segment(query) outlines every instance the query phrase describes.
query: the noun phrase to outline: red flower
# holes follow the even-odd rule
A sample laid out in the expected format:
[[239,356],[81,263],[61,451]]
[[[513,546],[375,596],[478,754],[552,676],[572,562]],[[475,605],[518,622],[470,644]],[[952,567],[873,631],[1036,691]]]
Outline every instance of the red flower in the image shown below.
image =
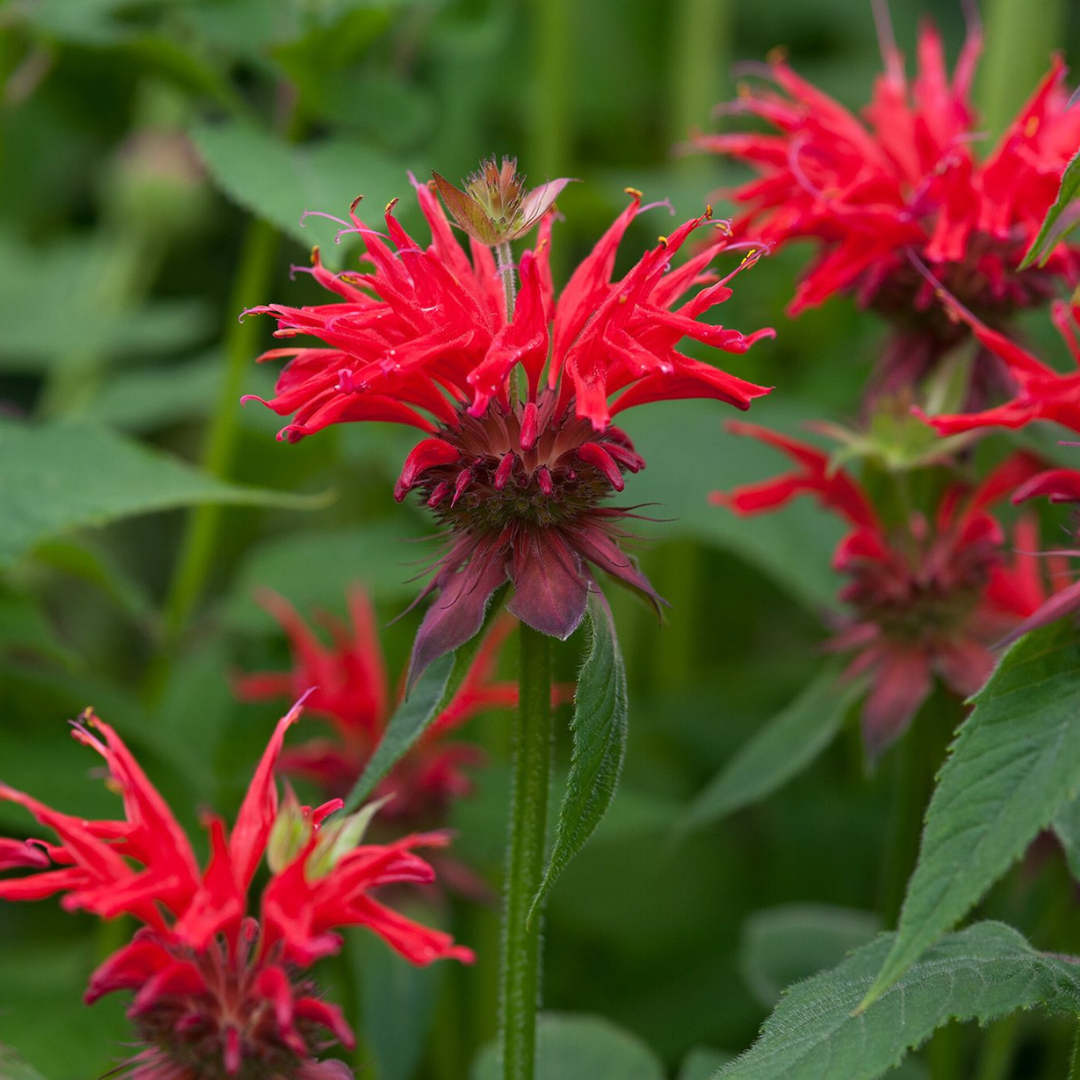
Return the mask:
[[[230,836],[219,818],[207,817],[212,856],[201,874],[186,835],[114,730],[88,712],[73,732],[76,739],[101,753],[124,803],[124,820],[90,821],[57,812],[19,791],[0,783],[0,797],[23,806],[59,837],[59,844],[27,840],[30,851],[48,856],[48,868],[17,878],[0,879],[0,899],[25,900],[61,893],[65,910],[83,909],[107,918],[127,912],[146,924],[130,944],[107,959],[90,978],[87,1002],[120,988],[136,991],[128,1013],[148,1047],[129,1064],[138,1080],[204,1080],[209,1077],[340,1079],[352,1074],[341,1062],[317,1062],[312,1055],[328,1043],[324,1031],[349,1047],[353,1037],[338,1009],[316,997],[303,969],[342,946],[335,927],[366,924],[412,962],[425,964],[446,956],[471,962],[471,951],[454,945],[448,936],[415,923],[378,904],[369,891],[388,884],[431,881],[432,869],[411,848],[446,844],[445,834],[412,835],[388,846],[357,845],[363,819],[326,820],[342,805],[339,799],[315,809],[288,805],[280,815],[273,773],[287,729],[300,715],[299,704],[280,721],[259,764]],[[272,874],[263,894],[259,921],[246,917],[248,889],[269,844]],[[39,869],[40,859],[16,854],[1,865]]]
[[[491,595],[507,580],[515,587],[509,610],[535,629],[564,639],[580,624],[594,579],[590,566],[599,567],[656,601],[653,589],[619,548],[621,509],[597,505],[644,464],[610,417],[627,408],[659,399],[713,397],[744,409],[765,390],[676,351],[684,336],[738,354],[771,329],[749,335],[698,321],[703,314],[729,297],[729,277],[719,280],[704,271],[711,260],[729,246],[724,234],[675,270],[670,260],[708,215],[687,222],[647,253],[620,281],[611,280],[617,249],[628,226],[641,209],[639,192],[555,298],[547,259],[553,215],[544,215],[536,248],[522,254],[518,268],[521,284],[512,321],[506,322],[504,290],[489,249],[473,241],[470,260],[455,239],[432,190],[419,185],[416,191],[433,238],[423,249],[397,224],[389,207],[385,219],[392,247],[354,217],[351,230],[363,236],[372,272],[332,275],[316,261],[312,273],[343,302],[301,309],[273,305],[254,310],[277,316],[279,338],[307,334],[322,340],[327,347],[273,350],[262,359],[291,356],[269,406],[281,415],[296,414],[280,436],[294,441],[339,421],[377,419],[412,424],[427,434],[409,456],[396,489],[399,500],[415,486],[451,532],[450,544],[427,591],[439,592],[422,625],[414,650],[412,674],[477,633]],[[706,286],[680,303],[694,285]]]
[[1042,605],[1045,595],[1033,550],[1038,538],[1034,521],[1023,519],[1016,525],[1017,552],[1007,556],[1003,529],[987,509],[1039,470],[1039,462],[1029,454],[1015,454],[974,490],[955,483],[942,494],[932,523],[917,512],[895,529],[886,526],[863,490],[845,470],[831,468],[828,455],[811,446],[752,425],[729,424],[732,431],[758,438],[790,455],[800,467],[796,472],[713,497],[715,501],[745,515],[779,507],[800,494],[811,494],[853,526],[836,550],[833,567],[851,579],[838,595],[852,611],[830,643],[830,650],[857,652],[846,671],[847,678],[867,673],[873,681],[861,715],[864,738],[870,758],[875,758],[903,732],[930,691],[934,673],[963,698],[977,691],[995,664],[990,646]]
[[1016,388],[1016,396],[1005,404],[976,413],[930,416],[915,410],[943,436],[994,426],[1018,429],[1035,420],[1051,420],[1080,433],[1080,341],[1076,335],[1080,323],[1080,306],[1057,301],[1051,306],[1052,319],[1065,342],[1078,369],[1064,374],[1056,372],[1004,335],[988,327],[951,297],[946,297],[950,310],[967,323],[984,346],[1003,360]]
[[[244,700],[262,700],[283,697],[294,699],[314,687],[305,701],[307,709],[331,722],[339,739],[313,739],[282,753],[278,769],[307,777],[319,783],[329,795],[344,797],[358,778],[384,732],[393,707],[371,603],[362,589],[356,586],[348,595],[351,627],[324,615],[335,645],[326,649],[285,598],[265,590],[259,602],[281,623],[289,638],[295,667],[289,672],[246,675],[235,680],[236,693]],[[450,705],[428,730],[420,744],[402,759],[377,792],[378,797],[394,794],[379,815],[384,818],[427,819],[440,816],[452,800],[470,792],[473,786],[462,768],[480,762],[483,754],[474,746],[446,742],[445,736],[486,708],[515,708],[518,698],[517,684],[492,682],[499,649],[513,625],[509,619],[496,624]]]
[[760,176],[736,189],[733,196],[747,208],[735,228],[774,245],[804,237],[817,240],[821,254],[800,283],[790,309],[792,316],[838,292],[849,292],[891,317],[947,339],[956,332],[945,319],[934,319],[934,287],[918,273],[907,252],[914,252],[944,285],[984,317],[999,321],[1015,308],[1035,304],[1050,294],[1054,277],[1077,278],[1077,249],[1058,243],[1043,270],[1015,271],[1056,196],[1063,171],[1080,141],[1080,109],[1070,109],[1060,56],[987,158],[980,160],[971,149],[980,129],[968,96],[982,38],[977,30],[970,31],[950,81],[940,38],[934,27],[925,24],[919,35],[917,79],[909,87],[902,57],[891,40],[882,43],[886,62],[863,121],[800,77],[777,55],[768,65],[781,92],[746,91],[728,111],[752,114],[766,121],[777,133],[697,136],[696,145],[750,164]]

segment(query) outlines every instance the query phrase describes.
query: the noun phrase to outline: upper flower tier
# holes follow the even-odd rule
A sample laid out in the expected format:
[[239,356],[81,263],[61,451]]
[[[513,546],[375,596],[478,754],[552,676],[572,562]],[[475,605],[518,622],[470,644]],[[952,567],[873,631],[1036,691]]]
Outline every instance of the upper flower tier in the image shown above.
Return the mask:
[[[519,366],[526,376],[528,400],[535,401],[543,382],[558,395],[553,411],[560,414],[572,404],[578,415],[603,432],[614,412],[659,399],[714,397],[743,409],[768,390],[681,354],[676,347],[686,336],[731,353],[741,353],[771,329],[748,334],[699,321],[702,315],[732,295],[727,282],[706,271],[711,260],[730,245],[727,231],[717,223],[715,237],[677,269],[671,260],[693,231],[710,223],[709,211],[659,240],[621,280],[612,279],[617,250],[627,228],[641,210],[640,193],[631,190],[631,200],[556,298],[548,263],[552,214],[541,219],[537,246],[522,254],[518,266],[521,284],[512,320],[507,322],[503,285],[489,248],[470,240],[471,259],[457,240],[431,187],[415,184],[417,197],[431,231],[431,244],[423,248],[395,221],[392,202],[385,212],[385,235],[365,227],[352,208],[350,231],[362,236],[370,266],[365,272],[330,273],[315,256],[311,272],[322,285],[342,298],[338,303],[297,308],[274,304],[252,310],[277,317],[279,339],[306,335],[323,341],[324,347],[297,346],[271,350],[261,360],[290,357],[268,406],[281,416],[295,415],[280,435],[292,442],[338,421],[391,420],[434,432],[438,424],[456,428],[464,411],[479,418],[493,400],[509,409],[512,373]],[[705,286],[686,299],[693,286]]]

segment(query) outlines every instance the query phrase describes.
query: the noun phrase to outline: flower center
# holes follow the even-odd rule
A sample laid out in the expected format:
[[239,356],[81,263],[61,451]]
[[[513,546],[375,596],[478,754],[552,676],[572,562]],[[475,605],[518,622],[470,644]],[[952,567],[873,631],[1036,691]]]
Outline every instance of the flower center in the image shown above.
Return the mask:
[[614,491],[624,489],[623,473],[636,472],[645,466],[626,434],[614,427],[597,434],[589,421],[577,418],[570,409],[560,417],[553,414],[554,394],[543,393],[537,403],[517,404],[508,409],[494,403],[478,418],[463,414],[458,428],[444,428],[435,441],[443,445],[432,449],[432,456],[441,460],[410,475],[408,462],[399,485],[399,493],[415,485],[439,518],[453,530],[495,534],[515,525],[542,529],[570,525]]

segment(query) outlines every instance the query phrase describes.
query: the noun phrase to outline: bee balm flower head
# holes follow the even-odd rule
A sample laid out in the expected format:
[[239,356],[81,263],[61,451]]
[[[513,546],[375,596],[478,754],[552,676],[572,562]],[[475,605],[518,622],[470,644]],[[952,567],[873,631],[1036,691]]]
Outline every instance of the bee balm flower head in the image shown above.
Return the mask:
[[709,225],[710,213],[685,223],[651,249],[621,278],[612,277],[617,251],[626,229],[642,209],[638,192],[556,297],[548,264],[552,214],[541,219],[538,244],[519,258],[520,293],[508,322],[503,284],[489,249],[473,239],[470,258],[453,237],[443,210],[428,186],[416,190],[433,239],[423,248],[402,229],[389,207],[385,216],[386,238],[353,221],[366,246],[369,271],[332,275],[316,262],[311,272],[342,302],[300,309],[273,305],[255,310],[276,316],[282,339],[307,334],[323,345],[273,350],[262,359],[291,356],[268,407],[295,416],[280,436],[294,441],[340,421],[375,419],[410,423],[425,434],[405,463],[395,494],[400,499],[415,488],[449,530],[449,542],[427,592],[436,592],[414,646],[412,674],[477,633],[489,600],[505,582],[514,587],[508,608],[530,627],[564,639],[580,624],[597,567],[655,601],[655,592],[620,547],[626,510],[604,504],[644,462],[611,418],[627,408],[666,398],[713,397],[743,409],[767,390],[682,354],[676,346],[686,337],[730,353],[742,353],[771,329],[748,334],[700,321],[701,316],[730,296],[729,276],[718,280],[706,267],[729,245],[725,230],[677,269],[671,262],[693,231]]

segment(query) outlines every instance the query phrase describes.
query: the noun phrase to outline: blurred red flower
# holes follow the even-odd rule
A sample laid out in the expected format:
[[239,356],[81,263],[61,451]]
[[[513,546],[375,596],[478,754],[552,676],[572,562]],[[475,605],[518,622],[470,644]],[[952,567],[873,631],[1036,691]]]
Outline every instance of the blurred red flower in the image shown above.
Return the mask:
[[[430,866],[411,851],[415,846],[444,846],[448,837],[440,833],[413,835],[389,845],[359,845],[365,815],[328,822],[341,800],[313,809],[290,802],[280,810],[273,775],[287,728],[300,717],[299,703],[280,721],[259,764],[230,835],[219,817],[206,816],[212,856],[201,873],[184,830],[113,729],[88,712],[74,728],[74,738],[100,752],[125,806],[123,820],[90,821],[61,813],[2,783],[0,797],[23,806],[59,837],[59,844],[28,840],[21,855],[9,840],[0,851],[0,870],[15,867],[39,872],[0,880],[0,899],[29,900],[60,893],[65,910],[86,910],[108,919],[126,912],[145,924],[131,943],[106,960],[91,977],[86,1002],[121,988],[136,991],[128,1013],[147,1046],[128,1066],[137,1080],[205,1080],[206,1076],[342,1080],[353,1074],[339,1061],[316,1062],[313,1055],[335,1040],[351,1047],[353,1035],[338,1009],[315,996],[305,968],[342,947],[336,927],[367,925],[410,961],[423,965],[442,957],[472,961],[471,951],[453,944],[448,935],[413,922],[377,902],[370,890],[402,882],[427,883],[434,877]],[[257,920],[246,916],[249,888],[265,852],[272,867]]]
[[853,613],[843,618],[828,648],[857,653],[844,674],[849,678],[867,674],[872,684],[861,713],[864,741],[870,759],[875,759],[904,731],[931,690],[934,673],[959,696],[968,697],[982,686],[996,662],[990,647],[1044,604],[1046,594],[1033,551],[1039,541],[1034,520],[1022,519],[1014,530],[1018,551],[1007,553],[1005,532],[987,509],[1040,471],[1041,463],[1026,452],[1012,456],[974,489],[954,483],[941,494],[932,522],[917,511],[896,527],[887,527],[859,483],[843,469],[831,467],[829,456],[816,447],[750,424],[730,423],[729,430],[762,440],[790,456],[800,468],[789,474],[712,496],[714,501],[744,515],[778,508],[800,494],[810,494],[853,526],[835,550],[833,567],[850,579],[838,595]]
[[619,280],[611,279],[619,242],[641,208],[638,192],[555,299],[548,259],[553,214],[540,221],[538,243],[519,260],[520,290],[509,322],[502,281],[489,248],[471,240],[471,260],[457,241],[431,188],[418,184],[417,193],[433,242],[424,249],[401,228],[389,207],[384,219],[390,244],[355,217],[344,229],[362,236],[372,271],[332,275],[316,261],[311,273],[342,302],[300,309],[274,305],[253,309],[278,318],[277,337],[315,336],[327,347],[275,349],[261,358],[290,357],[269,406],[281,415],[296,414],[279,436],[294,441],[338,421],[385,420],[414,425],[427,435],[408,457],[395,492],[398,500],[415,487],[452,534],[427,592],[438,591],[418,634],[411,663],[414,678],[432,659],[456,648],[478,631],[491,595],[507,580],[515,587],[507,608],[536,630],[565,639],[581,623],[596,566],[657,602],[651,586],[619,547],[624,509],[598,505],[644,465],[625,434],[611,425],[611,417],[626,408],[662,399],[713,397],[744,409],[767,390],[680,353],[676,347],[685,336],[731,353],[742,353],[771,329],[747,335],[698,319],[732,294],[727,281],[705,272],[713,257],[730,247],[726,231],[675,270],[670,260],[709,214],[685,223],[649,251]]
[[[316,738],[283,751],[278,770],[313,779],[330,795],[344,798],[358,778],[386,729],[393,703],[371,603],[363,589],[354,586],[347,595],[351,626],[324,614],[321,620],[332,634],[333,646],[327,649],[286,599],[266,589],[259,596],[260,603],[276,618],[288,634],[293,660],[292,671],[243,675],[233,681],[237,695],[244,700],[295,699],[309,690],[305,707],[332,723],[338,739]],[[515,708],[518,700],[517,683],[493,681],[498,652],[514,624],[510,619],[498,621],[481,647],[457,694],[420,741],[398,764],[377,791],[377,797],[393,795],[380,812],[380,817],[416,821],[441,817],[452,800],[471,791],[472,783],[463,768],[481,762],[483,754],[476,746],[446,742],[446,736],[475,715],[489,708]]]
[[769,70],[780,91],[746,88],[726,112],[751,114],[767,122],[776,133],[727,133],[694,137],[696,146],[750,164],[760,176],[735,189],[732,196],[747,209],[735,222],[736,233],[774,246],[805,237],[817,241],[820,254],[799,283],[789,310],[793,316],[839,292],[851,293],[895,322],[902,332],[885,364],[918,377],[942,349],[957,340],[957,325],[941,315],[933,283],[920,272],[916,259],[979,316],[999,325],[1016,309],[1045,301],[1060,278],[1076,282],[1078,249],[1059,242],[1043,268],[1015,270],[1057,194],[1064,168],[1080,144],[1080,108],[1071,108],[1062,60],[1055,55],[1048,74],[985,159],[973,153],[979,124],[970,101],[970,87],[982,41],[978,29],[970,30],[950,81],[938,32],[927,23],[918,37],[918,75],[909,86],[902,57],[886,30],[883,43],[885,66],[862,120],[792,71],[780,53],[769,60]]

